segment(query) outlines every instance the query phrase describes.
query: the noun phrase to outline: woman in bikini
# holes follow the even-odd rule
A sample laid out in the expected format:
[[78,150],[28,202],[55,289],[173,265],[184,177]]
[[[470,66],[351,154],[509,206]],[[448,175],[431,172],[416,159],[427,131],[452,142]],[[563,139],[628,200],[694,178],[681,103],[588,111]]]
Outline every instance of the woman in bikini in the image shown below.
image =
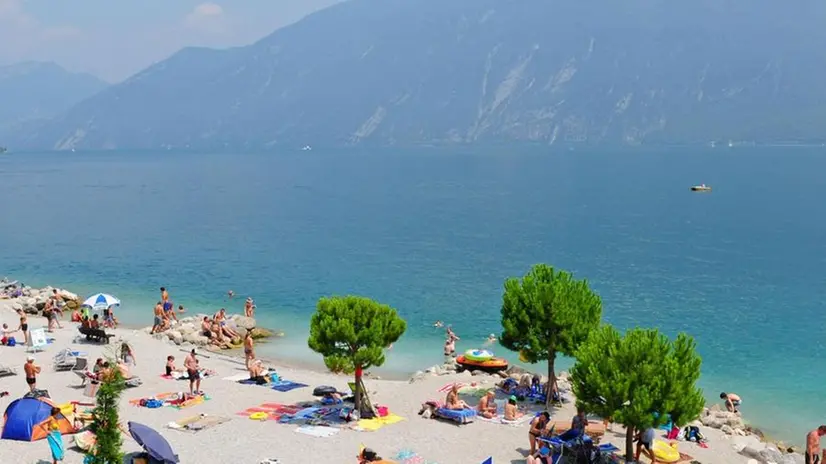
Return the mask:
[[541,437],[550,420],[550,415],[547,411],[543,412],[531,421],[529,430],[530,456],[534,455],[536,451],[537,438]]
[[28,342],[28,329],[27,316],[21,308],[20,310],[17,310],[18,316],[19,314],[20,325],[18,329],[23,332],[24,340],[23,342],[25,346]]
[[247,330],[244,339],[244,344],[245,362],[247,369],[249,369],[250,363],[255,358],[254,349],[254,341],[252,337],[252,330]]
[[51,451],[53,464],[57,464],[59,461],[63,461],[65,452],[64,447],[63,440],[58,419],[61,414],[61,410],[56,407],[52,407],[49,419],[41,426],[46,428],[47,436],[47,440]]

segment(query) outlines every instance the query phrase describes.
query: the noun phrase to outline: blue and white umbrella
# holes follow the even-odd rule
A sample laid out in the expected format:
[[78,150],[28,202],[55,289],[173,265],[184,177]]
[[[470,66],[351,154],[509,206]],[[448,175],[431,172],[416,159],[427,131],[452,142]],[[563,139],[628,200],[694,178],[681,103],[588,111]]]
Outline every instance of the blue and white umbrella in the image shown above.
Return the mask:
[[84,306],[89,307],[96,311],[100,311],[108,308],[111,306],[119,306],[121,302],[115,297],[111,295],[102,293],[98,293],[87,298],[81,305]]

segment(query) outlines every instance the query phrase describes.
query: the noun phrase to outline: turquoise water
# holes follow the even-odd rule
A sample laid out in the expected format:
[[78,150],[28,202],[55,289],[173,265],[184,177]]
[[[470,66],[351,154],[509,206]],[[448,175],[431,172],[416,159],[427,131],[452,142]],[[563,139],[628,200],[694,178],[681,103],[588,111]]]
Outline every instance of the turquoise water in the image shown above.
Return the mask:
[[[288,337],[267,347],[271,354],[318,365],[318,356],[306,349],[307,323],[321,295],[353,293],[367,295],[396,307],[409,322],[409,331],[388,357],[388,370],[412,371],[441,361],[442,332],[430,326],[437,318],[453,324],[460,337],[459,350],[479,346],[489,332],[497,332],[503,279],[524,273],[532,263],[546,262],[574,271],[602,295],[606,320],[621,327],[656,326],[670,335],[683,330],[696,336],[704,359],[702,385],[711,400],[722,390],[740,393],[747,417],[773,434],[799,442],[806,430],[821,423],[825,415],[823,367],[826,287],[821,276],[826,260],[826,219],[822,205],[826,152],[803,149],[730,150],[544,154],[407,152],[210,155],[157,153],[43,154],[0,156],[0,192],[4,213],[0,218],[0,271],[33,284],[59,284],[84,292],[107,291],[122,297],[121,319],[148,326],[160,285],[169,287],[173,300],[195,311],[225,307],[239,312],[247,294],[256,298],[262,325],[284,329]],[[712,194],[689,193],[688,186],[702,182],[715,186]],[[227,289],[236,290],[238,301],[226,301]]]

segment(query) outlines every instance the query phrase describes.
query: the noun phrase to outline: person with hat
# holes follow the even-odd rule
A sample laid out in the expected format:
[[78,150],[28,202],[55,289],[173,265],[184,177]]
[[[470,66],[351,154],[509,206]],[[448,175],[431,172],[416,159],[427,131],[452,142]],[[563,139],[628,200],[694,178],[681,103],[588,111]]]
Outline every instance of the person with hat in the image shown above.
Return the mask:
[[378,456],[376,452],[369,448],[363,448],[359,455],[356,457],[359,459],[358,463],[361,464],[371,463],[384,464],[396,464],[395,461],[386,460]]
[[524,415],[524,414],[519,411],[517,404],[517,396],[511,395],[505,405],[504,409],[503,422],[514,422],[518,419]]
[[27,356],[27,361],[24,365],[24,369],[26,381],[32,393],[36,390],[36,376],[41,372],[41,368],[35,364],[35,358],[31,356]]

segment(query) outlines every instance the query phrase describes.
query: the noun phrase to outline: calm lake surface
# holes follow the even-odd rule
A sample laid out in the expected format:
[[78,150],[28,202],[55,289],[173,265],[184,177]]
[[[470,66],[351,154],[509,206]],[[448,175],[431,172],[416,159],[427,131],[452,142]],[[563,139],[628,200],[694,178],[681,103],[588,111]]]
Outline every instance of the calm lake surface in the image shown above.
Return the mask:
[[[408,332],[389,354],[386,369],[398,372],[413,371],[441,361],[443,332],[431,326],[437,318],[451,324],[462,338],[458,350],[480,346],[488,333],[498,333],[503,279],[524,274],[533,263],[543,262],[574,271],[603,296],[605,319],[619,327],[654,326],[671,335],[683,330],[695,336],[704,360],[702,386],[712,401],[724,390],[744,396],[744,416],[774,435],[797,442],[826,416],[824,356],[826,236],[825,196],[826,151],[810,149],[685,149],[640,152],[490,153],[407,152],[266,154],[60,153],[0,156],[0,272],[34,285],[57,284],[81,292],[107,291],[123,299],[121,319],[148,326],[159,286],[167,286],[175,303],[185,305],[190,311],[241,310],[246,295],[256,299],[260,324],[285,330],[287,337],[265,347],[268,354],[317,366],[320,358],[305,346],[309,317],[320,295],[360,293],[396,307],[408,321]],[[715,187],[710,194],[691,193],[687,187],[703,182]],[[228,302],[226,290],[233,289],[239,297]]]

